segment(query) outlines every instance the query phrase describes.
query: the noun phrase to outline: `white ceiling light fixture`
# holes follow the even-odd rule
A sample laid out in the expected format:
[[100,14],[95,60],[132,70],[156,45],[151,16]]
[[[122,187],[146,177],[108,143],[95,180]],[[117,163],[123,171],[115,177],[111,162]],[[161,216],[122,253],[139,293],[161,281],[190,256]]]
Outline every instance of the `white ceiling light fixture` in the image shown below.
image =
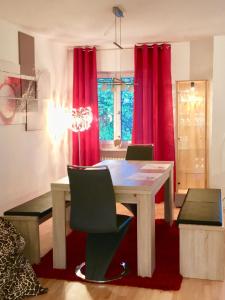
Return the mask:
[[[118,49],[119,47],[120,54],[119,52],[120,70],[121,69],[121,52],[120,50],[123,49],[123,48],[121,44],[121,18],[123,18],[124,17],[123,12],[119,7],[114,7],[113,6],[112,11],[115,16],[115,38],[113,43]],[[112,85],[124,85],[124,83],[121,78],[121,70],[119,72],[113,79]]]
[[[122,45],[121,44],[121,18],[124,17],[123,12],[119,7],[113,7],[112,11],[115,16],[115,39],[113,43],[113,44],[117,46],[118,48],[123,49]],[[119,26],[118,25],[119,22]],[[117,28],[119,27],[119,29]]]
[[[107,87],[110,86],[113,88],[116,86],[121,86],[121,89],[124,90],[126,89],[133,90],[133,86],[134,84],[132,80],[123,80],[123,78],[121,78],[121,51],[124,49],[122,45],[121,30],[121,20],[124,16],[124,14],[122,10],[118,7],[114,7],[113,6],[112,11],[115,17],[115,26],[114,31],[115,29],[115,37],[113,43],[118,49],[119,53],[116,51],[115,55],[116,59],[115,61],[116,65],[114,75],[109,77],[113,80],[109,80],[109,78],[104,79],[103,77],[101,80],[102,86],[101,90],[107,90]],[[117,59],[118,61],[119,59],[119,65],[118,63]]]
[[[119,56],[120,64],[119,62],[120,68],[119,72],[115,72],[115,76],[112,78],[112,82],[106,81],[108,82],[105,82],[106,87],[108,85],[114,86],[118,85],[122,86],[122,90],[123,89],[127,86],[133,86],[133,83],[123,81],[121,77],[121,50],[123,50],[121,39],[121,20],[124,16],[124,14],[122,10],[118,7],[116,6],[112,8],[112,11],[115,17],[115,36],[113,44],[118,48],[120,48],[118,50],[120,51]],[[104,84],[103,87],[104,89]]]

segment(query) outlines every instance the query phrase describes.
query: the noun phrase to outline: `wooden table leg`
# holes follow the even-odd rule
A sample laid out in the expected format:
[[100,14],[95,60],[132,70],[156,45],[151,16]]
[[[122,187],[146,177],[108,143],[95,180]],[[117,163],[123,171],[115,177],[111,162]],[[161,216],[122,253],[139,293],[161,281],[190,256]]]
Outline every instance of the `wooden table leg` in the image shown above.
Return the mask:
[[136,196],[138,201],[137,204],[137,255],[138,271],[138,275],[142,277],[151,277],[154,271],[155,267],[155,196],[141,194]]
[[174,199],[174,192],[173,173],[173,168],[170,172],[169,178],[167,180],[164,185],[164,213],[165,219],[171,226],[173,222],[173,217]]
[[53,189],[52,191],[53,213],[53,266],[54,268],[65,269],[66,267],[66,217],[65,208],[66,210],[65,203],[64,192],[62,191],[57,191]]

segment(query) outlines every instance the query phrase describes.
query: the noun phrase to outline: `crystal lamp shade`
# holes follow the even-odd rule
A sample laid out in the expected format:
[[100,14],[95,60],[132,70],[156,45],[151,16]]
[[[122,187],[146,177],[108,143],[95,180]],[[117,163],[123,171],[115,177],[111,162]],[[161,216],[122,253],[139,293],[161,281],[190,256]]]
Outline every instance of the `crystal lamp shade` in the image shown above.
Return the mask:
[[80,107],[77,109],[72,109],[72,130],[75,132],[81,132],[86,130],[90,128],[93,118],[91,107]]

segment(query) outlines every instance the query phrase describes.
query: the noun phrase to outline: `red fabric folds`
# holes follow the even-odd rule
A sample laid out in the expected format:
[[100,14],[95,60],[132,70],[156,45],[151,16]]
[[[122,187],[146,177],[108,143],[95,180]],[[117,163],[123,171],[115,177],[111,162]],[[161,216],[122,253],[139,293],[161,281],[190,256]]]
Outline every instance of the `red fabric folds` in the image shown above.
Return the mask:
[[[167,290],[179,290],[182,282],[182,277],[179,273],[179,231],[175,222],[171,227],[163,220],[156,220],[156,225],[155,229],[156,233],[156,268],[151,278],[137,276],[137,236],[136,219],[131,221],[131,225],[114,258],[110,267],[109,274],[115,274],[119,271],[118,267],[120,262],[125,260],[129,265],[130,273],[120,280],[110,282],[110,284],[131,286]],[[52,250],[43,257],[40,264],[32,266],[39,277],[61,279],[75,281],[80,280],[74,273],[75,267],[85,260],[85,234],[75,231],[73,231],[67,238],[67,269],[53,269],[52,262]]]
[[169,44],[157,45],[155,44],[151,46],[145,45],[139,46],[135,46],[135,74],[134,97],[134,114],[133,121],[132,144],[154,144],[154,160],[175,161],[174,125],[173,118],[173,104],[172,95],[171,72],[171,48]]
[[[74,48],[74,61],[73,84],[73,108],[85,107],[90,106],[92,110],[93,116],[93,120],[91,126],[91,128],[86,131],[80,133],[80,140],[81,154],[80,165],[92,165],[100,161],[99,135],[98,118],[98,107],[97,84],[97,79],[96,56],[96,47],[93,48]],[[79,164],[78,136],[78,133],[73,133],[73,155],[72,160],[73,164]]]

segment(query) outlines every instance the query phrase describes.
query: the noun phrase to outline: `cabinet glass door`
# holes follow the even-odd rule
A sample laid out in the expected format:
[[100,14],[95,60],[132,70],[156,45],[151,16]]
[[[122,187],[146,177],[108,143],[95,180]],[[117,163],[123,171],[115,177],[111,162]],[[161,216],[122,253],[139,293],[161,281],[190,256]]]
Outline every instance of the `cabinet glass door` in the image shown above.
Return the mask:
[[179,81],[176,86],[177,90],[177,191],[180,192],[189,188],[202,188],[206,186],[206,112],[206,101],[207,81]]

